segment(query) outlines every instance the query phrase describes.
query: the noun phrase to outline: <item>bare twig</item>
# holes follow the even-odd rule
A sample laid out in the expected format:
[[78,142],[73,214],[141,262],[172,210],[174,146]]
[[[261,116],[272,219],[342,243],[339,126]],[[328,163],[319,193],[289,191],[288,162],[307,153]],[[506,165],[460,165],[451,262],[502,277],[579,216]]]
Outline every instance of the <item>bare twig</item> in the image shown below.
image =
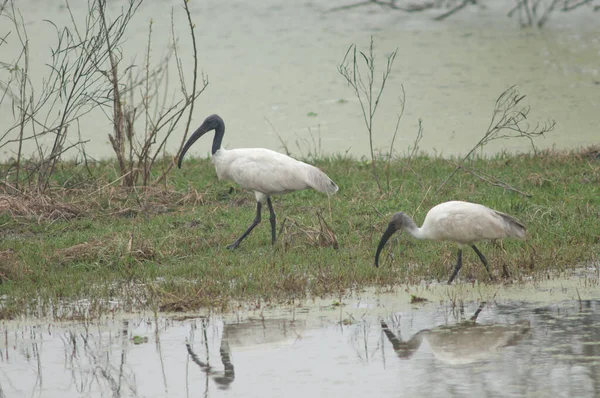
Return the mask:
[[525,97],[516,90],[515,86],[511,86],[498,97],[495,104],[494,109],[490,123],[484,135],[470,151],[465,155],[451,174],[441,183],[435,192],[439,192],[444,186],[456,173],[464,162],[477,150],[483,147],[490,142],[498,139],[511,138],[527,138],[531,143],[533,148],[536,149],[533,140],[553,130],[555,122],[551,120],[541,125],[537,124],[532,129],[527,119],[530,109],[529,105],[518,109],[519,104]]
[[[366,82],[363,78],[361,72],[361,64],[357,58],[357,52],[356,45],[351,45],[348,49],[341,63],[338,67],[338,72],[345,78],[347,83],[354,91],[355,95],[359,101],[361,108],[365,125],[368,132],[371,161],[373,175],[380,191],[382,190],[377,171],[376,159],[373,146],[373,123],[375,114],[388,77],[391,71],[397,53],[397,49],[387,56],[387,64],[385,70],[382,75],[380,86],[377,93],[374,92],[373,87],[375,80],[375,58],[373,37],[371,37],[368,55],[362,52],[358,53],[365,63],[366,71]],[[352,59],[347,59],[350,54]]]
[[431,191],[432,186],[429,186],[423,197],[421,201],[417,207],[412,215],[413,218],[416,213],[417,213],[425,201]]
[[[196,25],[192,22],[191,13],[189,9],[187,0],[183,0],[183,4],[187,19],[193,46],[193,56],[194,64],[192,88],[192,94],[187,94],[181,61],[177,53],[175,57],[177,64],[180,79],[181,87],[185,100],[184,106],[178,114],[173,126],[175,126],[180,117],[182,117],[186,109],[189,109],[184,132],[176,155],[154,184],[157,184],[164,180],[167,174],[172,168],[176,164],[176,160],[186,141],[193,113],[195,100],[201,95],[210,83],[204,74],[198,75],[198,55],[196,39],[194,31]],[[176,52],[177,48],[175,42],[175,37],[173,34],[174,46]],[[201,83],[197,80],[201,77]],[[202,88],[198,88],[200,84]],[[161,146],[165,144],[163,142]]]
[[392,158],[395,140],[396,138],[400,122],[404,113],[405,107],[405,92],[404,87],[405,86],[401,85],[401,90],[402,94],[399,98],[400,106],[400,112],[397,116],[396,126],[395,127],[393,136],[391,141],[389,150],[388,157],[385,168],[386,182],[388,193],[391,189],[390,184],[390,163]]
[[447,18],[448,17],[461,10],[469,4],[476,4],[476,0],[463,0],[460,4],[446,12],[434,18],[433,19],[437,21],[440,21]]
[[542,27],[547,21],[549,17],[552,12],[556,7],[561,0],[553,0],[550,5],[546,8],[541,16],[538,20],[537,25],[538,27]]
[[[332,8],[326,11],[329,12],[333,12],[346,10],[372,4],[382,6],[380,7],[407,12],[417,12],[421,11],[435,7],[435,3],[431,1],[429,2],[410,4],[408,6],[404,7],[396,5],[396,0],[383,1],[379,0],[365,0],[359,2],[337,7]],[[474,1],[472,0],[466,0],[469,1]]]
[[412,148],[410,148],[410,152],[407,159],[407,166],[409,166],[416,155],[419,148],[419,144],[423,136],[423,134],[422,119],[418,119],[418,129],[417,134],[413,143]]
[[[134,182],[133,177],[129,172],[132,167],[127,165],[125,146],[125,142],[128,137],[129,131],[129,144],[133,145],[131,138],[132,130],[132,114],[125,111],[124,106],[124,102],[121,98],[124,93],[120,85],[119,66],[119,60],[117,56],[118,49],[121,37],[128,23],[134,15],[142,0],[129,0],[129,4],[127,10],[117,20],[112,23],[108,24],[105,12],[106,6],[106,0],[96,0],[97,10],[101,28],[101,36],[104,41],[107,56],[109,63],[109,72],[103,72],[112,89],[111,95],[113,116],[112,115],[113,129],[113,134],[109,134],[109,139],[116,155],[120,170],[122,175],[127,175],[124,181],[127,186],[132,186]],[[126,126],[126,119],[128,122],[128,129]]]
[[[595,0],[579,0],[576,2],[572,2],[575,4],[571,4],[571,0],[565,0],[565,1],[561,10],[566,12],[570,11],[579,7],[590,3],[594,1]],[[600,6],[596,6],[596,7],[600,7]]]
[[[43,190],[47,188],[57,163],[66,150],[82,145],[81,140],[74,144],[69,142],[68,137],[69,125],[101,104],[104,93],[97,84],[100,77],[93,73],[99,60],[96,54],[98,46],[93,34],[92,20],[88,18],[85,22],[85,35],[81,35],[78,29],[60,28],[48,21],[56,30],[56,44],[51,47],[51,58],[47,63],[49,73],[42,81],[41,87],[35,91],[29,75],[29,39],[23,19],[13,0],[2,2],[0,16],[9,20],[13,25],[15,33],[22,47],[21,55],[10,64],[2,64],[10,70],[9,79],[0,83],[4,90],[1,101],[8,98],[12,103],[12,108],[18,112],[14,125],[8,128],[0,137],[0,148],[15,142],[18,146],[16,157],[14,180],[17,187],[23,181],[31,184],[37,176],[37,190]],[[24,143],[33,139],[37,149],[37,158],[24,159]],[[49,151],[41,138],[47,135],[53,136],[53,142]],[[25,164],[33,171],[22,177],[21,171]],[[10,13],[4,13],[8,4],[10,4]],[[11,87],[16,84],[17,91]],[[67,10],[71,12],[67,1]]]
[[589,0],[581,0],[575,4],[571,4],[571,0],[553,0],[549,3],[538,0],[516,0],[515,6],[506,14],[511,18],[518,10],[520,22],[522,27],[527,27],[535,25],[540,28],[549,20],[549,18],[553,11],[559,8],[559,4],[562,3],[561,11],[566,12],[577,8],[585,4],[589,3]]
[[375,2],[372,0],[367,0],[365,1],[361,1],[359,2],[346,5],[332,8],[326,11],[330,12],[333,12],[345,10],[372,4]]
[[517,193],[526,197],[532,197],[532,195],[528,193],[513,187],[506,182],[502,181],[495,177],[485,173],[463,165],[458,164],[455,162],[448,162],[456,166],[457,169],[463,170],[469,173],[483,181],[489,183],[490,185],[497,186],[510,191]]
[[[21,163],[23,144],[24,131],[26,123],[28,110],[27,108],[29,103],[26,96],[27,84],[29,80],[29,41],[22,16],[21,16],[20,20],[23,27],[23,37],[21,37],[20,30],[17,28],[17,33],[22,44],[23,49],[22,53],[24,58],[24,66],[20,71],[21,77],[19,86],[20,90],[19,101],[20,122],[19,124],[18,147],[16,163],[16,169],[15,184],[18,190],[19,184],[19,175],[21,167]],[[13,15],[15,15],[14,3],[12,1],[11,4]]]
[[286,154],[286,155],[291,156],[291,152],[288,147],[287,142],[284,141],[280,134],[278,130],[269,119],[265,116],[265,119],[271,127],[276,134],[280,143]]
[[[567,12],[578,8],[584,5],[592,3],[595,0],[551,0],[549,3],[544,0],[515,0],[515,6],[508,11],[507,16],[511,17],[518,11],[520,22],[522,27],[526,27],[536,25],[541,28],[548,20],[553,11],[560,7],[560,11]],[[343,11],[365,6],[375,5],[383,8],[410,13],[413,12],[419,12],[434,8],[440,8],[449,4],[456,4],[447,11],[433,18],[436,21],[441,21],[453,15],[462,10],[468,5],[476,5],[478,0],[466,0],[445,2],[439,1],[428,1],[400,6],[396,4],[396,0],[364,0],[353,3],[328,9],[326,12],[332,12]],[[600,6],[594,6],[593,11],[599,10]]]

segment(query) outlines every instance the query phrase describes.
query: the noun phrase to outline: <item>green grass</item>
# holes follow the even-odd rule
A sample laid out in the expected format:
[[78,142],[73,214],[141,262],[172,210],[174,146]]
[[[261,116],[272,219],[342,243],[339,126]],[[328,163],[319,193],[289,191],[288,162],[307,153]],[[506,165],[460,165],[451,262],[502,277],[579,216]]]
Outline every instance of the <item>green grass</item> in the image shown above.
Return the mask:
[[[456,248],[451,244],[415,240],[406,234],[396,234],[383,251],[381,267],[373,267],[374,250],[393,212],[402,210],[413,216],[420,226],[428,209],[439,202],[456,199],[481,203],[519,218],[529,227],[527,243],[507,238],[502,244],[492,242],[479,244],[498,280],[518,283],[528,277],[543,278],[596,261],[600,253],[600,160],[592,152],[544,153],[533,155],[505,155],[473,161],[469,167],[505,182],[532,196],[527,197],[491,184],[465,171],[459,171],[438,193],[437,188],[455,167],[448,160],[423,156],[411,160],[397,159],[380,172],[384,188],[389,177],[390,191],[378,192],[370,163],[338,156],[314,162],[341,186],[339,193],[331,197],[309,190],[274,198],[274,207],[283,230],[276,245],[271,247],[268,215],[236,251],[224,248],[242,233],[255,216],[254,196],[228,181],[218,181],[212,165],[208,159],[187,160],[181,170],[172,170],[167,187],[126,191],[108,183],[116,178],[114,163],[106,162],[92,165],[89,171],[64,162],[55,177],[57,187],[48,196],[32,195],[16,196],[0,195],[0,295],[6,299],[0,317],[21,313],[61,316],[64,307],[56,304],[86,299],[86,317],[106,312],[117,299],[122,309],[187,310],[205,306],[224,308],[239,301],[261,305],[315,296],[344,294],[366,286],[393,287],[398,285],[447,280],[455,261]],[[457,281],[489,280],[475,253],[469,250],[463,256],[464,266]]]

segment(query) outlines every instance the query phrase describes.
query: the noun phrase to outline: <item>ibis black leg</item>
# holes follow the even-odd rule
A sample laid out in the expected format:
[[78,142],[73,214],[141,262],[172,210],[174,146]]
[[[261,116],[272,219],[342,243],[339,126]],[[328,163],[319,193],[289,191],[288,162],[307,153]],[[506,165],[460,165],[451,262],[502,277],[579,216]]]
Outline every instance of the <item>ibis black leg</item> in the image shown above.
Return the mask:
[[490,278],[491,279],[493,280],[493,278],[489,268],[489,266],[485,257],[484,256],[478,249],[475,245],[471,245],[471,246],[476,253],[477,254],[484,265],[487,271]]
[[448,282],[448,284],[451,284],[454,279],[457,275],[462,266],[462,249],[459,248],[458,251],[458,256],[457,263],[455,267],[454,271],[451,276]]
[[267,203],[270,214],[270,219],[272,238],[272,244],[275,244],[276,240],[276,216],[272,206],[272,203],[270,197],[267,197]]
[[481,302],[480,305],[474,314],[470,319],[471,321],[476,322],[477,319],[480,313],[486,304],[486,302]]
[[234,249],[238,247],[242,240],[246,238],[253,229],[260,223],[261,219],[261,203],[257,201],[257,205],[256,216],[252,223],[248,228],[236,241],[226,247],[229,249]]

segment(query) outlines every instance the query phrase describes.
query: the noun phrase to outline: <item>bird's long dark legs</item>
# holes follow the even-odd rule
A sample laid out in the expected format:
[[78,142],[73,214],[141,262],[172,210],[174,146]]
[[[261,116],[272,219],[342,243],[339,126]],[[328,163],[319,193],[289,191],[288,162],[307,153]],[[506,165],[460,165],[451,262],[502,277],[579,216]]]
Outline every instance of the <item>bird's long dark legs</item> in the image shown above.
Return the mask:
[[272,206],[272,203],[270,197],[267,197],[267,203],[270,214],[270,220],[272,236],[272,244],[275,244],[276,238],[276,216]]
[[260,223],[261,219],[261,202],[257,202],[257,205],[256,216],[254,220],[250,226],[248,228],[236,241],[226,247],[229,249],[234,249],[238,247],[242,240],[246,238],[253,229]]
[[490,271],[489,266],[485,257],[484,256],[478,249],[475,245],[471,245],[471,246],[476,253],[477,254],[484,265],[487,271],[490,278],[491,279],[493,280],[493,277]]
[[474,314],[470,319],[470,321],[475,322],[477,321],[478,316],[486,304],[486,302],[484,301],[482,301],[479,306],[478,308]]
[[451,276],[448,282],[450,285],[458,273],[462,266],[462,250],[460,247],[458,250],[458,256],[457,263],[455,267],[454,271]]

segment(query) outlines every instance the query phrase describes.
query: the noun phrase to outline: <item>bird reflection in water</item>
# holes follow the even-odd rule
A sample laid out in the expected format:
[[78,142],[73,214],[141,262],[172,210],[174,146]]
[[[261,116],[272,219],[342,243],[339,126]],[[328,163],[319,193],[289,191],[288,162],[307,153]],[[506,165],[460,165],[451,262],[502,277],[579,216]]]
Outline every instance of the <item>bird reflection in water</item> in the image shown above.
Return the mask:
[[217,384],[220,389],[228,389],[235,379],[235,373],[230,346],[234,352],[238,349],[249,350],[263,350],[293,344],[301,338],[301,334],[305,329],[306,325],[304,321],[284,319],[262,319],[248,319],[232,323],[224,322],[219,350],[223,371],[211,365],[208,359],[209,348],[207,331],[210,323],[209,319],[204,319],[201,324],[207,355],[207,359],[203,360],[195,353],[192,344],[187,343],[186,347],[191,360],[198,365],[203,372]]
[[452,365],[468,364],[488,359],[504,347],[516,345],[530,330],[530,322],[526,320],[517,322],[513,324],[477,324],[476,320],[483,307],[483,302],[471,320],[461,322],[455,325],[449,326],[442,325],[432,329],[425,329],[420,331],[407,341],[403,341],[400,336],[396,336],[385,322],[381,320],[382,330],[392,345],[397,356],[402,359],[410,359],[418,349],[424,339],[426,339],[435,357],[439,360]]
[[191,359],[195,363],[222,389],[228,389],[230,385],[235,379],[235,373],[233,364],[231,360],[231,353],[227,339],[222,339],[220,346],[220,357],[224,370],[220,371],[215,369],[208,362],[203,362],[193,350],[189,343],[186,343],[186,347]]

